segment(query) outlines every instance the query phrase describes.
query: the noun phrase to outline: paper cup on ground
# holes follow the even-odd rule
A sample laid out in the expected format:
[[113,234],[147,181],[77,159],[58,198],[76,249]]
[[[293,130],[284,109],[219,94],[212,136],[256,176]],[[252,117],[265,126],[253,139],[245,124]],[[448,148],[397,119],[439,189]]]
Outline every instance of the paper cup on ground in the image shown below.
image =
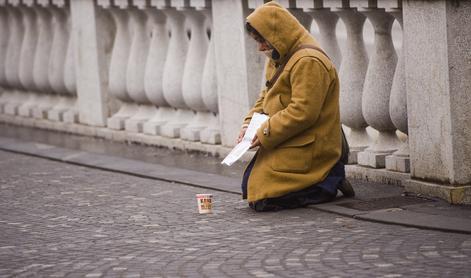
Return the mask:
[[199,213],[202,214],[211,213],[212,211],[212,194],[197,194],[196,196],[197,200],[198,208]]

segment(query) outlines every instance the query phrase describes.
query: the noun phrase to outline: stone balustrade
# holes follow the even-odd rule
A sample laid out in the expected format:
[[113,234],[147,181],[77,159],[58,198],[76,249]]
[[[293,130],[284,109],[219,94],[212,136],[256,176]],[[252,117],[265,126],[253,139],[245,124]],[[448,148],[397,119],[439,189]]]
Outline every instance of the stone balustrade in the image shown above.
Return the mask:
[[[81,127],[88,127],[89,135],[173,147],[179,142],[185,149],[207,150],[221,154],[235,143],[241,120],[261,90],[265,58],[257,52],[255,43],[244,33],[244,19],[251,11],[266,1],[258,0],[96,0],[0,0],[0,110],[3,121],[23,124],[40,122],[64,131],[80,133]],[[447,22],[455,14],[465,18],[471,7],[466,3],[458,7],[447,2],[413,4],[399,0],[280,0],[318,40],[338,69],[341,82],[340,101],[341,117],[351,148],[349,159],[350,169],[382,169],[378,176],[401,171],[406,178],[427,179],[426,175],[414,176],[414,164],[410,162],[410,123],[416,120],[419,103],[407,103],[418,99],[419,89],[407,86],[407,78],[416,83],[419,78],[410,75],[415,65],[407,62],[407,58],[414,54],[417,46],[408,42],[405,35],[397,37],[393,33],[406,33],[418,8],[428,7],[440,16],[441,22]],[[413,146],[427,134],[427,127],[419,128],[415,124],[412,130],[420,130],[420,135],[412,134]],[[449,135],[453,141],[470,134],[469,127],[464,132]],[[456,35],[469,43],[469,29]],[[434,59],[422,61],[433,67]],[[443,153],[439,146],[433,151],[439,155]],[[466,154],[471,160],[471,150],[466,150]],[[409,9],[406,19],[404,9]]]
[[3,113],[10,115],[71,123],[78,123],[78,113],[76,105],[77,98],[75,83],[73,42],[70,36],[71,28],[70,9],[66,1],[41,1],[26,0],[22,1],[10,1],[2,3],[2,46],[0,51],[3,61],[1,70],[2,74],[0,82],[3,89],[3,93],[0,101]]

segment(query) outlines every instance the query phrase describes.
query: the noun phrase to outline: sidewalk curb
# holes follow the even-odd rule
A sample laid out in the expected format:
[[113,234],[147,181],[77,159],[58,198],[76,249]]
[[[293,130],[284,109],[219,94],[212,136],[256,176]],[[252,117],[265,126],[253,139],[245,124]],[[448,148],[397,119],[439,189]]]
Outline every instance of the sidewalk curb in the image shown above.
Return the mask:
[[208,173],[203,173],[196,171],[174,168],[161,165],[142,162],[135,160],[88,152],[68,149],[40,143],[21,141],[0,136],[0,150],[22,154],[88,167],[145,178],[160,180],[173,183],[178,183],[194,187],[219,191],[234,194],[240,194],[240,183],[239,179],[232,178]]
[[[171,167],[101,154],[68,149],[45,144],[17,140],[0,136],[0,150],[43,158],[87,167],[146,178],[181,184],[194,187],[213,190],[240,195],[240,180],[219,175]],[[339,206],[342,202],[356,200],[342,198],[337,201],[308,207],[310,209],[332,213],[360,220],[424,229],[458,233],[471,234],[471,221],[465,221],[461,218],[441,216],[408,211],[406,207],[402,207],[368,211],[362,211]]]
[[316,205],[316,207],[311,207],[318,210],[356,219],[385,224],[401,225],[401,226],[446,232],[450,232],[466,234],[471,234],[471,221],[464,222],[462,218],[448,217],[415,212],[409,210],[405,207],[392,208],[379,210],[365,211],[361,211],[342,207],[337,205],[338,202],[332,202],[332,203]]

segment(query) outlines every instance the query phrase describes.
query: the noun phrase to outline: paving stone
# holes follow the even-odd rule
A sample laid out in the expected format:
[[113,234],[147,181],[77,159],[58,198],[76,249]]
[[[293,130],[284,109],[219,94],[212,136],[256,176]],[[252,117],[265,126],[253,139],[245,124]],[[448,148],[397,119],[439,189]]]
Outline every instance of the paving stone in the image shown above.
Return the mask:
[[[275,213],[256,213],[246,207],[239,195],[196,188],[174,183],[146,179],[0,151],[0,266],[0,276],[39,277],[430,277],[467,277],[471,271],[471,241],[468,235],[401,227],[361,221],[309,209],[288,210]],[[198,215],[195,197],[196,193],[213,193],[215,200],[214,214]]]

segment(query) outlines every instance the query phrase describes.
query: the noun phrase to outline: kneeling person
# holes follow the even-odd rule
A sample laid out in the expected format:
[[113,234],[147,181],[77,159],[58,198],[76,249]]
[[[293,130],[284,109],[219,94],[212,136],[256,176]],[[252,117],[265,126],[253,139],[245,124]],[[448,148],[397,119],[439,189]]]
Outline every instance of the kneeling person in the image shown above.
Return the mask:
[[244,136],[247,126],[255,112],[268,114],[269,118],[259,129],[252,143],[252,148],[259,147],[255,156],[246,169],[242,183],[243,198],[248,200],[250,206],[257,211],[275,210],[300,207],[333,200],[339,188],[346,196],[354,196],[353,190],[345,178],[344,164],[340,161],[342,146],[342,137],[339,108],[339,79],[335,67],[314,38],[287,9],[275,2],[270,2],[258,8],[247,17],[246,28],[251,37],[258,42],[258,50],[268,56],[266,67],[266,87],[244,120],[238,141]]

